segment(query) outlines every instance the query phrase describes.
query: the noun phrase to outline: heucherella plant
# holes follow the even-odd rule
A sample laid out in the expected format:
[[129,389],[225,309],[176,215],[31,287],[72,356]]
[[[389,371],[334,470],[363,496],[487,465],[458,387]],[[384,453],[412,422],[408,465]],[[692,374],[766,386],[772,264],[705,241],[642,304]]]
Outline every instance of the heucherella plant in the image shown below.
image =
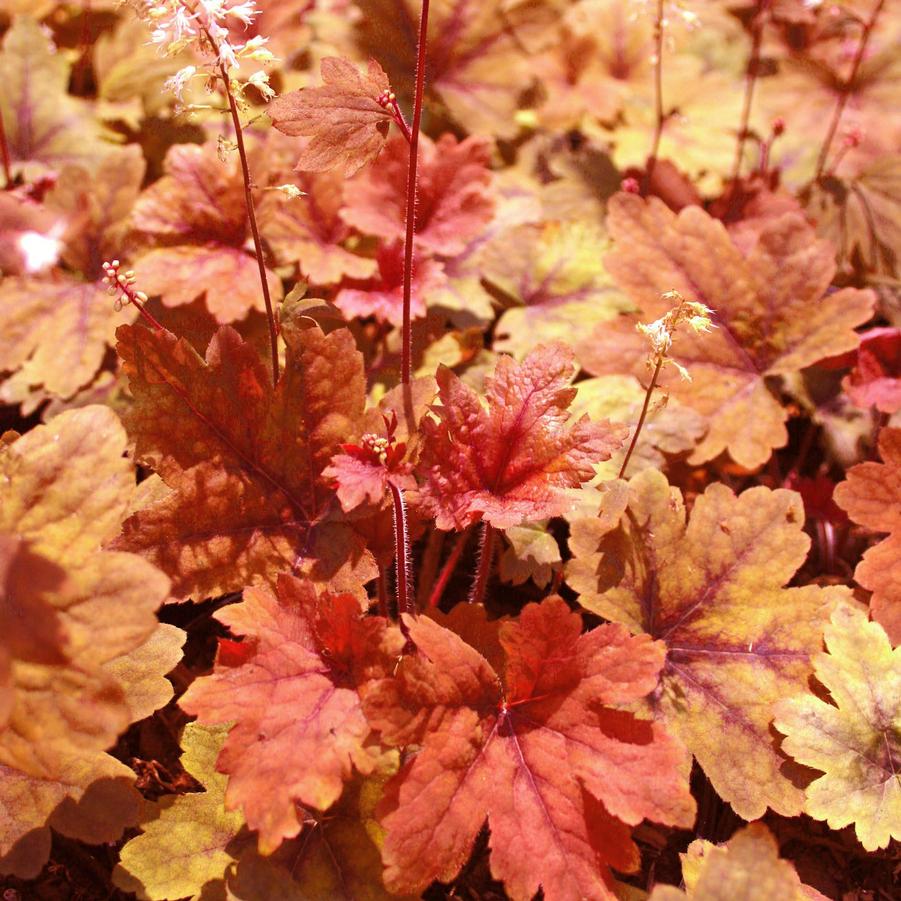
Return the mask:
[[510,901],[790,901],[896,896],[901,802],[901,337],[893,290],[901,281],[901,170],[895,8],[888,0],[441,0],[41,0],[0,3],[0,843],[0,889],[17,896],[90,898],[375,901],[458,898]]

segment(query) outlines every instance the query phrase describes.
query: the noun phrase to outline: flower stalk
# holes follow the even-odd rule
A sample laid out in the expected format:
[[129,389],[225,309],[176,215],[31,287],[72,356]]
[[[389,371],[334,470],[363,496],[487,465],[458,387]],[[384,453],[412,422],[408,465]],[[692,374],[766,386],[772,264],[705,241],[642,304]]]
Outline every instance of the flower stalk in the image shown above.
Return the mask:
[[418,149],[423,100],[428,28],[429,0],[422,0],[420,16],[415,77],[413,116],[409,140],[409,163],[406,188],[406,218],[403,281],[401,383],[407,385],[411,382],[412,360],[412,330],[411,317],[412,283],[417,183]]
[[870,37],[884,5],[885,0],[877,0],[869,19],[864,24],[848,76],[842,85],[829,127],[818,157],[815,174],[815,181],[823,175],[830,150],[853,86],[865,54]]

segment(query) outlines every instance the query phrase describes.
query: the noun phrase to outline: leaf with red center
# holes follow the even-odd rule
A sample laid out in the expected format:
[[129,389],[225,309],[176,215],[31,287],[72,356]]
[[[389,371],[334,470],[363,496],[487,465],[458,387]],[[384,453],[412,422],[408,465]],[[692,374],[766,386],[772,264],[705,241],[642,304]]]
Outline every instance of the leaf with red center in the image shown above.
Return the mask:
[[771,729],[774,703],[803,689],[812,673],[811,657],[820,647],[824,626],[833,607],[852,598],[847,587],[783,587],[803,564],[809,549],[800,497],[791,491],[754,487],[737,496],[723,484],[713,484],[695,501],[689,520],[681,496],[658,470],[648,469],[633,477],[628,484],[628,510],[625,516],[584,519],[571,525],[570,549],[573,556],[566,569],[567,582],[579,593],[579,603],[591,612],[666,642],[666,658],[658,690],[652,696],[651,711],[666,722],[694,755],[718,793],[745,819],[759,818],[768,807],[786,816],[796,816],[803,808],[802,774],[780,749]]
[[789,376],[821,359],[855,348],[859,340],[853,328],[871,317],[873,293],[852,288],[826,293],[835,270],[831,245],[817,239],[802,217],[789,213],[764,226],[744,256],[722,224],[696,206],[686,207],[677,216],[658,199],[620,193],[609,202],[608,225],[617,247],[605,260],[608,270],[640,308],[639,314],[601,325],[578,347],[579,359],[594,374],[615,374],[634,369],[636,375],[643,375],[648,346],[634,328],[636,321],[648,323],[668,311],[672,302],[660,296],[672,289],[713,309],[716,329],[707,335],[677,335],[670,356],[686,368],[692,379],[689,383],[664,370],[664,383],[677,399],[701,413],[709,422],[709,429],[689,459],[694,463],[707,462],[726,450],[738,464],[749,468],[762,465],[787,439],[785,411],[766,385],[771,376]]
[[835,502],[857,523],[877,532],[889,532],[889,536],[865,552],[855,571],[855,580],[865,588],[873,592],[870,603],[873,618],[884,627],[893,644],[901,643],[901,429],[887,428],[881,431],[878,442],[882,463],[868,461],[855,466],[848,471],[846,480],[835,488]]
[[345,276],[358,279],[370,277],[375,269],[374,261],[347,251],[341,244],[352,232],[339,216],[344,194],[344,178],[334,172],[302,174],[294,176],[293,180],[306,196],[285,199],[276,192],[268,192],[258,211],[261,231],[280,264],[297,262],[303,275],[315,284],[326,285],[338,282]]
[[[420,138],[417,183],[415,245],[429,253],[450,257],[460,254],[469,242],[480,235],[494,215],[494,199],[490,190],[491,174],[489,169],[491,141],[474,135],[460,142],[451,134],[445,134],[436,143],[424,135]],[[380,236],[384,241],[401,240],[405,237],[406,206],[406,183],[409,165],[409,144],[402,136],[389,141],[379,164],[354,181],[342,213],[344,220],[364,233]]]
[[[349,332],[343,328],[326,335],[317,327],[282,329],[288,348],[285,367],[277,387],[253,346],[243,341],[233,329],[223,328],[212,339],[204,361],[183,338],[137,326],[119,329],[119,350],[135,401],[125,420],[139,459],[157,471],[172,491],[139,510],[127,521],[118,546],[145,554],[172,577],[174,595],[200,598],[239,589],[256,577],[271,578],[275,572],[299,565],[304,558],[317,556],[315,532],[334,494],[322,472],[343,443],[356,436],[364,402],[363,361]],[[359,554],[358,547],[332,547],[337,556]]]
[[243,603],[221,610],[216,617],[234,633],[245,637],[241,656],[232,652],[227,662],[221,659],[212,675],[194,681],[179,704],[205,724],[235,722],[216,764],[219,771],[230,775],[225,804],[230,808],[242,807],[249,826],[259,831],[261,851],[268,854],[284,840],[298,834],[303,824],[296,803],[324,810],[336,801],[354,768],[364,773],[372,770],[377,754],[365,744],[370,732],[357,691],[359,683],[388,671],[404,643],[401,634],[379,618],[364,619],[358,600],[348,595],[319,595],[311,584],[286,576],[279,577],[276,595],[265,589],[246,589]]
[[93,166],[110,146],[102,141],[102,127],[85,102],[66,93],[71,69],[64,52],[58,52],[39,22],[27,16],[17,17],[4,36],[0,58],[0,84],[4,85],[0,99],[0,116],[3,120],[13,173],[23,172],[28,180],[49,170],[58,170],[68,163]]
[[[361,283],[351,282],[340,290],[334,300],[335,305],[349,318],[356,317],[374,316],[377,320],[399,327],[402,323],[403,297],[403,269],[404,249],[402,241],[380,246],[377,256],[378,272],[373,278]],[[442,264],[426,256],[414,256],[411,286],[411,319],[425,317],[428,297],[443,286],[445,282]]]
[[388,79],[378,62],[371,58],[364,76],[354,64],[343,58],[327,57],[321,63],[323,86],[294,91],[277,98],[269,104],[267,111],[275,127],[286,135],[310,137],[309,141],[300,152],[296,168],[300,171],[321,171],[333,169],[348,177],[377,157],[382,149],[393,114],[387,104],[379,101],[390,89]]
[[[136,230],[151,239],[157,246],[142,255],[135,264],[138,287],[150,295],[159,295],[166,306],[179,306],[205,295],[207,307],[220,323],[227,323],[244,318],[251,309],[264,310],[258,263],[245,247],[249,237],[243,183],[239,160],[236,154],[224,162],[219,159],[215,141],[202,145],[183,144],[172,147],[166,155],[163,177],[144,192],[136,203],[132,218]],[[266,270],[270,292],[275,301],[281,297],[281,283],[275,274]]]
[[423,450],[419,470],[425,481],[419,497],[441,529],[461,529],[481,519],[500,529],[561,514],[569,506],[563,488],[577,487],[594,476],[594,464],[607,459],[621,445],[625,429],[604,422],[592,423],[585,416],[570,426],[568,408],[577,392],[569,383],[574,373],[573,352],[564,344],[539,345],[521,364],[506,356],[500,357],[493,377],[486,380],[487,410],[474,390],[443,366],[438,373],[440,406],[433,407],[436,419],[427,418],[422,422]]
[[387,787],[380,811],[386,886],[393,891],[420,891],[433,880],[450,881],[458,874],[486,817],[491,831],[491,869],[513,899],[527,901],[542,887],[546,899],[614,899],[610,866],[629,871],[640,861],[629,830],[645,818],[686,827],[693,821],[694,803],[688,791],[684,752],[660,727],[614,707],[640,698],[655,686],[663,649],[646,637],[631,637],[621,626],[607,625],[581,635],[582,620],[557,597],[525,607],[518,622],[502,623],[499,635],[505,658],[504,673],[497,673],[486,659],[456,634],[426,618],[407,621],[417,652],[403,658],[394,677],[370,683],[364,690],[364,707],[372,725],[390,745],[420,748]]
[[881,412],[890,414],[901,410],[901,329],[885,327],[871,329],[860,334],[860,343],[854,368],[843,381],[843,387],[855,405],[865,408],[874,406]]

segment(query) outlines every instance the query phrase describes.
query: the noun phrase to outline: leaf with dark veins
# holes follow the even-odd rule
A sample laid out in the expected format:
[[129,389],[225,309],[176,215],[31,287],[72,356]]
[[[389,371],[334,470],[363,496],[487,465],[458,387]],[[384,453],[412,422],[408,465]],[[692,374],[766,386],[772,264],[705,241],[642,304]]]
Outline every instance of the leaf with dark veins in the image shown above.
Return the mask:
[[804,806],[798,768],[780,751],[771,731],[774,703],[803,689],[812,672],[810,657],[820,648],[823,628],[833,607],[852,598],[847,587],[784,587],[805,560],[811,541],[803,531],[804,513],[800,496],[793,492],[755,487],[736,497],[724,484],[712,484],[696,502],[688,522],[680,493],[657,470],[645,470],[629,482],[629,510],[617,528],[596,518],[572,524],[567,581],[579,594],[579,603],[589,611],[665,642],[667,650],[661,681],[650,705],[654,714],[665,721],[693,753],[720,795],[746,820],[758,819],[768,807],[786,816],[798,815]]

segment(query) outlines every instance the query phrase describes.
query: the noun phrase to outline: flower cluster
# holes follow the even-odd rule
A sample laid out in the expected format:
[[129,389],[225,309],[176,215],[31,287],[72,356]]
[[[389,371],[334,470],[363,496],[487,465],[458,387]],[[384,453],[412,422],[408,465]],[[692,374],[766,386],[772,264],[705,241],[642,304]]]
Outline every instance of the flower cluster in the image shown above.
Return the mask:
[[189,48],[196,52],[203,63],[184,67],[167,81],[166,86],[182,101],[186,86],[196,77],[205,77],[210,82],[227,74],[238,97],[249,84],[253,86],[268,100],[275,96],[266,73],[260,68],[240,82],[229,74],[244,61],[268,63],[275,59],[265,45],[269,38],[255,35],[245,42],[237,43],[232,39],[230,27],[236,25],[248,27],[259,13],[254,0],[235,3],[231,0],[133,0],[132,4],[151,31],[151,43],[158,45],[164,54],[173,55]]
[[686,324],[696,333],[708,332],[715,327],[711,319],[713,311],[703,304],[698,302],[685,300],[678,291],[669,291],[662,295],[662,299],[671,301],[674,305],[664,316],[648,325],[639,322],[635,328],[647,337],[651,345],[651,355],[648,361],[649,367],[653,369],[660,360],[661,365],[671,364],[676,367],[682,377],[690,382],[690,376],[686,369],[667,355],[672,345],[674,335],[679,326]]

